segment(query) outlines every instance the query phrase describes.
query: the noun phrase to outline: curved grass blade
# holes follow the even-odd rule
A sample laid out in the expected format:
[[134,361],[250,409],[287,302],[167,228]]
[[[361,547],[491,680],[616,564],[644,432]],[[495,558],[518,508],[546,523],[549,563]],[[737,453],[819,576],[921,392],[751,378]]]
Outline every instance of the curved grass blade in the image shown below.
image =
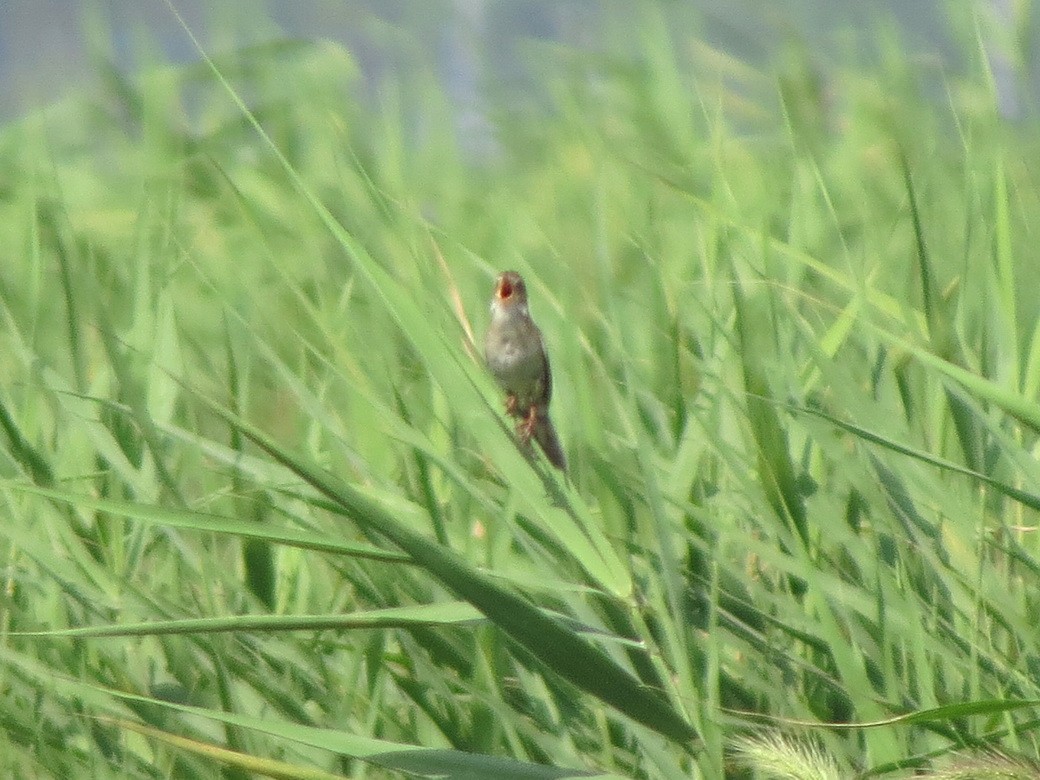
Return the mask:
[[258,757],[217,745],[202,742],[139,723],[121,719],[98,718],[102,723],[110,723],[118,728],[137,733],[177,749],[248,772],[259,777],[282,778],[291,778],[295,780],[340,780],[345,776],[311,768],[297,766],[284,761]]
[[229,535],[299,548],[396,563],[411,563],[411,558],[406,555],[365,545],[339,541],[307,530],[276,527],[270,524],[260,525],[253,521],[240,521],[192,510],[173,509],[157,506],[92,497],[16,483],[5,483],[8,489],[42,496],[69,504],[156,525]]
[[239,632],[308,631],[366,629],[404,629],[484,621],[481,614],[464,601],[364,611],[345,615],[243,615],[119,624],[30,632],[11,632],[11,635],[30,637],[88,637],[93,638]]

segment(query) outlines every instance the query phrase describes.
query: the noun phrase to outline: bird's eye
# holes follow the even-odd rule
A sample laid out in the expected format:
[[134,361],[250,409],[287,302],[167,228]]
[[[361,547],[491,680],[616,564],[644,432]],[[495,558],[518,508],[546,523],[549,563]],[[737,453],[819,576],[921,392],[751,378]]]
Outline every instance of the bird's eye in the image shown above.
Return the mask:
[[499,290],[499,297],[503,300],[510,298],[513,293],[513,286],[509,280],[503,280],[500,285]]

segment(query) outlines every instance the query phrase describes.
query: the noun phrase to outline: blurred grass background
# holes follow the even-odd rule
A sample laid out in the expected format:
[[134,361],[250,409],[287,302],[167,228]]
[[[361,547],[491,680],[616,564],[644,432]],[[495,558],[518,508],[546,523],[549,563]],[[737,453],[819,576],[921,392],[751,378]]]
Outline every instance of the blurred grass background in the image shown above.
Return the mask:
[[[921,70],[893,41],[875,67],[819,70],[809,51],[792,45],[773,73],[755,70],[672,30],[648,7],[636,61],[531,42],[529,54],[549,97],[537,111],[499,94],[489,115],[495,144],[476,155],[460,141],[452,106],[432,79],[391,83],[374,108],[358,100],[358,70],[349,52],[329,43],[276,42],[128,78],[99,58],[103,96],[69,99],[6,125],[0,133],[0,334],[4,591],[0,607],[0,775],[15,777],[541,777],[904,776],[913,771],[1036,774],[1040,647],[1037,631],[1040,341],[1037,331],[1035,126],[1000,120],[976,28],[964,31],[967,73],[943,75],[942,99],[923,93]],[[553,413],[572,464],[569,480],[521,456],[478,356],[495,272],[522,271],[555,368]]]

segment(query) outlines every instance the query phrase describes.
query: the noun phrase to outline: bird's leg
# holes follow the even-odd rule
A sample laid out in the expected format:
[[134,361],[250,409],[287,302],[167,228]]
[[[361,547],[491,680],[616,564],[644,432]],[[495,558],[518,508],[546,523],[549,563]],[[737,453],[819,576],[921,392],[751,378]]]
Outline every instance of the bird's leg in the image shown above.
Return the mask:
[[517,425],[517,431],[522,444],[527,444],[531,437],[536,426],[537,420],[537,406],[533,404],[529,407],[527,414]]
[[513,393],[508,393],[506,397],[505,409],[507,416],[517,416],[517,396]]

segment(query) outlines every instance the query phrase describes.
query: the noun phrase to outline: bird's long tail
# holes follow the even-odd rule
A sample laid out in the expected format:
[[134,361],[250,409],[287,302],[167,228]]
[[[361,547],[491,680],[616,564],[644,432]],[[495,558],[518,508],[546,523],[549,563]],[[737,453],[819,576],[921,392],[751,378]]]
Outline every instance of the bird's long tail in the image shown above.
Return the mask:
[[561,444],[551,420],[546,412],[542,412],[537,418],[533,432],[533,436],[548,459],[555,467],[565,472],[567,467],[566,458]]

